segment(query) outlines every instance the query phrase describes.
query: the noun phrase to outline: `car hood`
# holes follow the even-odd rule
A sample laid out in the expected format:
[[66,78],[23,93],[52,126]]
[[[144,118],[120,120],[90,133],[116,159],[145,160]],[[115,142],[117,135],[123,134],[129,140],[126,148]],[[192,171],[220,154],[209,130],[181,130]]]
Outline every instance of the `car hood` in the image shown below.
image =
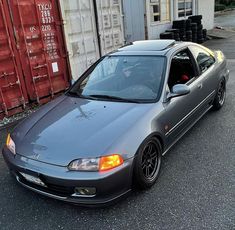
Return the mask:
[[140,104],[116,102],[88,100],[84,99],[64,96],[42,108],[18,126],[12,136],[16,144],[16,149],[17,153],[28,158],[55,165],[66,166],[74,159],[89,157],[98,157],[102,155],[113,154],[108,151],[109,147],[122,135],[127,133],[129,128],[134,126],[138,120],[142,117],[149,108],[149,104]]

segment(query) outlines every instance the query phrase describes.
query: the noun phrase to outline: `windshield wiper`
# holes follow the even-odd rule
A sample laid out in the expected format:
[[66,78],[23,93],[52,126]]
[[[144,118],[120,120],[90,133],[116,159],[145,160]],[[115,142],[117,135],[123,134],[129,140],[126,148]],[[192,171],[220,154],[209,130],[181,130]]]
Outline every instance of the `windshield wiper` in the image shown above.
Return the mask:
[[67,95],[74,97],[76,97],[84,99],[91,99],[93,98],[89,96],[85,96],[80,94],[76,92],[70,91],[69,92],[68,90]]
[[65,93],[68,95],[74,97],[79,97],[78,93],[77,92],[69,91]]
[[114,101],[126,102],[133,103],[140,103],[140,101],[133,99],[128,99],[115,96],[103,95],[98,95],[94,94],[96,95],[86,95],[85,97],[87,96],[89,98],[104,99],[106,99]]

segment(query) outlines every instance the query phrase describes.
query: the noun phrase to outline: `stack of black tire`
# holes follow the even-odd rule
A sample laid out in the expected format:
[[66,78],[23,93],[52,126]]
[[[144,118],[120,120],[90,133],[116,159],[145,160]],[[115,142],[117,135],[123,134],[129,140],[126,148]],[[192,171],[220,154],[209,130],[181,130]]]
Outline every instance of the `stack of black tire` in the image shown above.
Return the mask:
[[197,32],[198,30],[197,23],[191,23],[192,37],[192,42],[193,42],[197,43]]
[[173,39],[177,41],[188,41],[198,43],[202,43],[207,40],[207,30],[203,29],[202,20],[202,15],[198,15],[194,16],[190,16],[187,20],[181,20],[173,21],[173,25],[171,29],[166,30],[166,32],[160,34],[160,39]]
[[174,37],[174,33],[172,32],[166,32],[168,31],[165,32],[160,34],[160,39],[176,39]]
[[191,27],[191,23],[192,23],[190,19],[185,20],[186,22],[186,41],[188,41],[192,42],[193,36],[192,28]]
[[208,40],[207,35],[207,29],[203,29],[202,31],[203,33],[203,37],[204,41]]
[[192,29],[194,26],[194,33],[193,38],[194,42],[203,43],[207,38],[207,30],[205,29],[203,29],[202,20],[202,15],[196,15],[194,16],[190,16],[189,18],[192,22]]
[[186,33],[186,21],[188,20],[180,20],[176,21],[173,21],[173,27],[171,28],[176,29],[180,30],[179,31],[179,36],[181,41],[185,41],[187,40]]
[[179,29],[168,29],[167,31],[166,29],[166,33],[173,33],[173,39],[177,41],[180,41],[180,38]]

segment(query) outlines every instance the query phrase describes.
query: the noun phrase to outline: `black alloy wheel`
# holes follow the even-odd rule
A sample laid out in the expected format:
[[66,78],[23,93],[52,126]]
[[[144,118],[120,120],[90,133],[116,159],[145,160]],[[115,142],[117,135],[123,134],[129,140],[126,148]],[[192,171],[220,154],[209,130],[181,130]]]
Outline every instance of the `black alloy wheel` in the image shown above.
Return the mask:
[[220,84],[217,95],[218,99],[220,105],[223,105],[225,100],[226,91],[225,90],[225,82],[223,81],[221,81]]
[[226,97],[226,83],[225,79],[224,79],[220,81],[216,96],[215,95],[215,99],[213,103],[213,107],[215,110],[219,110],[224,105]]
[[162,150],[161,145],[159,141],[156,137],[152,137],[143,143],[138,152],[135,160],[134,173],[134,181],[140,189],[145,189],[149,188],[154,185],[159,175],[161,163]]

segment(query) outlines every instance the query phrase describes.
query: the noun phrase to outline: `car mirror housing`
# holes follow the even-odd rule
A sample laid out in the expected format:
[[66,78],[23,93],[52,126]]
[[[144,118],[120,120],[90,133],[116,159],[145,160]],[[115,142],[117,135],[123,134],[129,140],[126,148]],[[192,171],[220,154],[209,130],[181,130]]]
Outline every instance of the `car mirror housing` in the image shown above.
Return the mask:
[[178,97],[186,95],[190,93],[190,89],[189,86],[188,86],[184,84],[176,84],[178,85],[174,85],[171,91],[167,96],[167,99],[170,100],[172,98]]

